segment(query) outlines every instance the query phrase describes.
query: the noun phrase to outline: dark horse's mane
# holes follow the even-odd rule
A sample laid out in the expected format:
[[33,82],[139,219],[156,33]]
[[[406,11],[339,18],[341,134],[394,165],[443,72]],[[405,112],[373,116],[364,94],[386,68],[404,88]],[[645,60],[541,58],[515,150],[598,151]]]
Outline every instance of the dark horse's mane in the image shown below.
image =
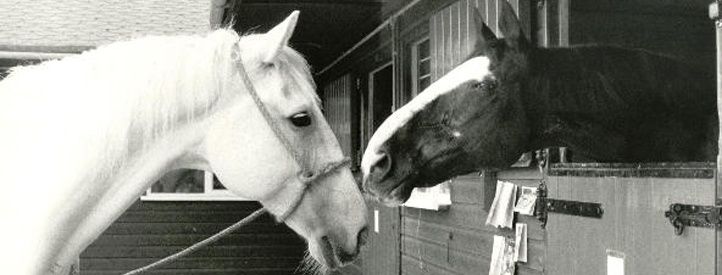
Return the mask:
[[612,161],[619,160],[651,161],[669,159],[663,154],[672,154],[674,160],[700,160],[698,156],[705,153],[690,148],[684,152],[657,152],[671,144],[678,145],[684,141],[672,136],[681,134],[690,142],[706,140],[716,134],[709,131],[711,120],[716,118],[715,81],[712,73],[697,70],[692,66],[671,57],[639,49],[631,49],[614,46],[586,45],[566,48],[534,48],[529,55],[529,65],[524,97],[530,119],[537,121],[539,145],[555,145],[560,142],[564,145],[583,145],[579,147],[621,146],[622,152],[605,152],[603,147],[585,153],[595,159]]

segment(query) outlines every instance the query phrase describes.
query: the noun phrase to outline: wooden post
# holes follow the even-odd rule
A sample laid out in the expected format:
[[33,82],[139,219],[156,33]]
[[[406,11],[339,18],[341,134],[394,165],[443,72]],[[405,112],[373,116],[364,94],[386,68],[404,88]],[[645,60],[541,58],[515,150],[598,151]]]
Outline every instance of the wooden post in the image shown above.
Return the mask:
[[[717,0],[709,6],[709,17],[715,21],[716,38],[717,76],[717,101],[720,132],[722,133],[722,19],[719,10],[722,4],[722,0]],[[715,197],[717,205],[722,205],[722,180],[719,173],[722,169],[722,135],[721,133],[718,138],[718,153],[716,167],[717,174],[716,177],[716,192]],[[716,258],[717,260],[715,269],[717,274],[722,274],[722,235],[718,229],[716,235]]]

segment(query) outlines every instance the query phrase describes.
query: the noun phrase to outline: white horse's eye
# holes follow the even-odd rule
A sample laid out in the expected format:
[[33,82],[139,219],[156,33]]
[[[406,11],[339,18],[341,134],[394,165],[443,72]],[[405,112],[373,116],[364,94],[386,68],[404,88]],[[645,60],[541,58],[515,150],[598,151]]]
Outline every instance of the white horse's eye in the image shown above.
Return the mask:
[[300,127],[305,127],[311,125],[312,121],[310,115],[307,114],[309,113],[304,112],[300,112],[290,117],[290,120],[295,126]]

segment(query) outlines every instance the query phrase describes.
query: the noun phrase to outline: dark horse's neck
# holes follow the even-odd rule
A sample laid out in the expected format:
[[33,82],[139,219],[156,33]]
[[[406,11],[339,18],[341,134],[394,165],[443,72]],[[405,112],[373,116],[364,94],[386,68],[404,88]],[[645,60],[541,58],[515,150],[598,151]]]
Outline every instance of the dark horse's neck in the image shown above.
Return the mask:
[[532,132],[530,149],[553,146],[571,147],[572,151],[598,161],[615,161],[636,162],[712,160],[716,154],[716,107],[714,79],[712,74],[694,71],[692,67],[669,57],[644,51],[607,46],[582,46],[569,48],[534,49],[529,56],[529,75],[524,85],[522,95]]

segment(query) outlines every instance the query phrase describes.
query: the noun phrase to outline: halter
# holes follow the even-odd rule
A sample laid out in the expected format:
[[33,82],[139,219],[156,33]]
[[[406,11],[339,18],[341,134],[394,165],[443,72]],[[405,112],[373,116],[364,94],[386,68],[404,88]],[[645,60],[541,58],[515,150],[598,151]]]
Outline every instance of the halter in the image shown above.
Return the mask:
[[[287,137],[282,134],[281,127],[268,110],[266,106],[261,100],[243,65],[240,55],[240,47],[234,47],[233,57],[236,61],[239,75],[248,92],[267,123],[271,128],[275,135],[292,158],[301,169],[297,174],[296,178],[303,185],[303,189],[297,194],[289,207],[276,218],[278,222],[283,222],[297,209],[305,194],[311,184],[325,177],[350,164],[350,157],[345,157],[338,161],[327,162],[321,169],[313,171],[303,160],[300,153],[296,151]],[[268,210],[262,207],[240,221],[219,232],[214,235],[187,248],[153,263],[126,273],[124,275],[138,274],[170,262],[189,254],[196,250],[216,241],[226,235],[249,223],[260,216]]]

